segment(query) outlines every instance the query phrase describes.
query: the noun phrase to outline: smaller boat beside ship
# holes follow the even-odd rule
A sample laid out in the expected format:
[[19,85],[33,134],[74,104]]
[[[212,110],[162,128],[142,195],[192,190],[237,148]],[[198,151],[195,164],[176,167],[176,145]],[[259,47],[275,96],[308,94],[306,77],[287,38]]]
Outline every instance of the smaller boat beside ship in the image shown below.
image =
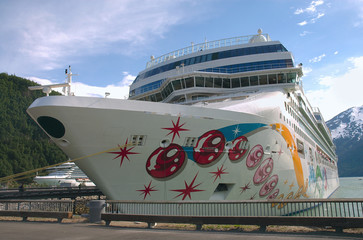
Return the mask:
[[76,163],[68,162],[70,163],[65,163],[61,165],[54,167],[47,168],[46,170],[50,174],[43,176],[36,176],[34,179],[35,182],[41,185],[54,186],[68,187],[87,186],[96,186],[80,168],[74,164]]

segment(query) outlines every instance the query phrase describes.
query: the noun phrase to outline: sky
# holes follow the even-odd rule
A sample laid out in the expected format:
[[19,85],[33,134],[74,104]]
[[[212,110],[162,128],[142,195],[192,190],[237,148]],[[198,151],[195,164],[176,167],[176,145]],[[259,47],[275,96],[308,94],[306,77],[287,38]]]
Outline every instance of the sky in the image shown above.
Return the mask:
[[89,0],[0,0],[0,71],[26,78],[41,84],[64,83],[65,79],[64,69],[71,65],[73,74],[79,74],[73,77],[72,91],[77,96],[87,96],[104,97],[106,92],[110,93],[109,97],[125,99],[128,95],[129,86],[140,71],[144,69],[151,55],[156,57],[175,50],[189,46],[191,42],[198,43],[226,38],[256,34],[259,27],[273,39],[280,41],[294,56],[296,64],[302,63],[304,72],[303,85],[311,105],[319,107],[326,121],[348,108],[363,105],[362,91],[363,87],[363,0],[254,0]]

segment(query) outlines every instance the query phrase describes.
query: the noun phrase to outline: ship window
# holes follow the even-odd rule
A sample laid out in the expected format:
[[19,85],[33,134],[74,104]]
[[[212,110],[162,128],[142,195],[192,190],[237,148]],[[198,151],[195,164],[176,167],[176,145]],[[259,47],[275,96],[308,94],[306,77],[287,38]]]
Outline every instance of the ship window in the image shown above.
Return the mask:
[[194,57],[190,59],[190,61],[189,65],[191,65],[195,63],[195,57]]
[[196,85],[196,87],[204,87],[204,77],[195,77]]
[[223,81],[223,88],[230,88],[230,79],[228,78],[224,78]]
[[241,86],[243,87],[250,86],[249,79],[249,77],[242,77],[241,80]]
[[151,101],[156,102],[157,100],[155,94],[154,94],[150,96]]
[[303,156],[304,154],[304,143],[300,140],[298,139],[296,140],[297,144],[297,149],[298,153],[302,154]]
[[194,77],[190,77],[185,79],[186,88],[189,88],[194,87]]
[[158,102],[162,101],[162,97],[161,93],[156,93],[155,95],[156,99]]
[[211,61],[212,59],[212,54],[208,54],[207,57],[207,61]]
[[240,79],[238,78],[233,78],[231,79],[232,83],[232,88],[237,88],[241,87],[240,83]]
[[290,83],[294,83],[296,80],[296,73],[288,73],[287,76],[287,82]]
[[250,82],[251,86],[259,85],[258,84],[258,76],[251,76],[250,78]]
[[201,59],[201,56],[197,56],[195,59],[195,64],[200,63]]
[[222,79],[220,78],[214,78],[214,88],[221,88],[222,86]]
[[216,60],[219,59],[219,52],[215,52],[217,53],[213,53],[212,56],[212,60]]
[[171,82],[169,82],[169,83],[166,87],[166,89],[169,96],[173,91],[173,88]]
[[175,90],[179,90],[183,88],[182,87],[180,79],[176,80],[175,79],[172,83]]
[[172,92],[173,90],[170,82],[162,91],[161,93],[163,97],[163,98],[167,98]]
[[280,73],[279,75],[278,73],[278,83],[286,83],[286,75],[284,73]]
[[322,119],[320,115],[318,114],[314,114],[315,119],[319,121],[323,120]]
[[206,77],[205,80],[205,87],[209,87],[212,88],[213,86],[213,78],[209,77]]
[[266,85],[267,83],[267,75],[263,75],[259,76],[260,85]]
[[205,62],[206,60],[207,55],[202,55],[201,58],[201,62]]
[[276,74],[269,74],[268,77],[269,84],[276,84],[277,83]]

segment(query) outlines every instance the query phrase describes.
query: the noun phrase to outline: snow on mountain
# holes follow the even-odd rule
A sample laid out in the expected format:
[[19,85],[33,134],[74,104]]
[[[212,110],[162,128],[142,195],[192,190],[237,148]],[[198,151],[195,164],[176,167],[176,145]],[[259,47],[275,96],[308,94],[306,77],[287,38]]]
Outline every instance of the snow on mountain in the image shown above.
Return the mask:
[[361,167],[363,162],[362,152],[363,146],[363,106],[359,107],[354,107],[347,110],[339,114],[332,119],[327,121],[327,125],[331,131],[333,139],[333,141],[336,146],[336,152],[338,156],[338,171],[340,177],[344,177],[363,176],[363,168]]
[[354,107],[347,110],[334,117],[334,118],[328,121],[327,124],[332,134],[333,139],[346,138],[353,140],[353,139],[358,141],[363,138],[363,106],[359,107]]

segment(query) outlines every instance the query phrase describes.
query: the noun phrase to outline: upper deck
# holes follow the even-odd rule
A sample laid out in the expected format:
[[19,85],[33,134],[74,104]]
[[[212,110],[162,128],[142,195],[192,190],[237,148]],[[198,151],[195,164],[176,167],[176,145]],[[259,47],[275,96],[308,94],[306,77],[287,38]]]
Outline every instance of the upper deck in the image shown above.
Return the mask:
[[[260,29],[257,35],[252,35],[230,38],[198,44],[194,45],[174,51],[149,61],[145,70],[141,71],[130,87],[129,99],[133,99],[151,101],[161,101],[168,102],[168,96],[176,94],[184,94],[179,87],[179,85],[184,89],[192,90],[195,94],[200,91],[204,92],[207,87],[210,94],[220,87],[227,91],[232,90],[229,88],[235,88],[260,85],[255,83],[255,77],[260,78],[261,86],[266,82],[264,78],[270,77],[269,84],[289,82],[295,82],[298,75],[302,75],[299,68],[295,68],[292,54],[278,41],[271,41],[269,34],[263,34]],[[191,82],[196,77],[203,77],[203,84]],[[248,77],[250,80],[239,80],[233,85],[238,77]],[[168,91],[164,91],[166,85],[172,81],[175,86],[167,87]],[[178,84],[175,78],[181,79],[184,84]],[[223,83],[219,83],[223,79]],[[184,82],[188,80],[188,84]]]
[[229,38],[218,40],[196,44],[192,42],[190,46],[170,52],[156,58],[151,55],[151,60],[146,63],[146,68],[150,68],[160,63],[162,63],[168,60],[173,59],[191,54],[195,52],[224,47],[233,46],[237,45],[250,43],[254,41],[271,41],[271,40],[268,34],[263,34],[259,30],[259,34],[255,35],[251,35]]

